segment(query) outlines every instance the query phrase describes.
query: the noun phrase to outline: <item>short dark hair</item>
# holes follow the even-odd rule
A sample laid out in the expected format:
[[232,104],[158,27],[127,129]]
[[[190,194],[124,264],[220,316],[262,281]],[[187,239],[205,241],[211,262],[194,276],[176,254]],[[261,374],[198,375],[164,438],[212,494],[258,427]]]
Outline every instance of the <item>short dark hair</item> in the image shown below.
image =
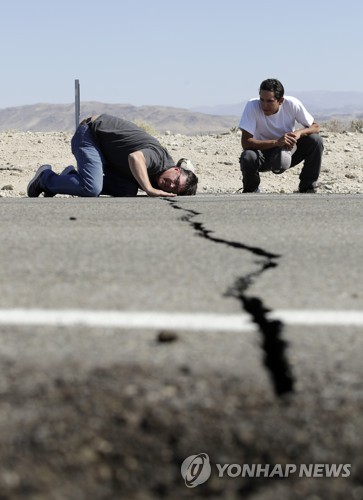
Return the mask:
[[275,97],[277,100],[281,99],[284,95],[284,88],[282,84],[279,80],[275,79],[266,79],[261,83],[259,91],[263,90],[267,91],[274,92]]
[[198,177],[191,170],[187,170],[183,168],[181,168],[182,173],[184,173],[186,177],[186,182],[184,191],[181,193],[177,193],[181,196],[188,196],[195,195],[197,191]]

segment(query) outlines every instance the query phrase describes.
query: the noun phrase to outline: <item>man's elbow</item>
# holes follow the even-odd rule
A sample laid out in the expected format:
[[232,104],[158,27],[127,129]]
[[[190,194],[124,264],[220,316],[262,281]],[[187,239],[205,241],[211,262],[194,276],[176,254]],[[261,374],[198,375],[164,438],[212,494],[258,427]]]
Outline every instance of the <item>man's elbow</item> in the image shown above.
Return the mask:
[[129,162],[130,160],[132,161],[136,160],[138,155],[136,154],[139,152],[135,151],[137,152],[133,152],[128,155]]
[[243,150],[253,149],[251,142],[253,142],[250,140],[254,137],[246,131],[242,129],[241,128],[242,133],[241,138],[241,145]]
[[252,149],[250,142],[247,140],[242,140],[241,142],[242,148],[243,150],[247,150]]

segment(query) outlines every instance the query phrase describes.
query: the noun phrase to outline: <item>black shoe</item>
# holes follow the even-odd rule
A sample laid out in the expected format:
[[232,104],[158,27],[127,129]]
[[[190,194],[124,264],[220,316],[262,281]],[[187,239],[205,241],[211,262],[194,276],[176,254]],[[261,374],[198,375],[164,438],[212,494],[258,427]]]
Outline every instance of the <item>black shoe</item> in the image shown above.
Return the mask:
[[52,169],[51,165],[41,165],[43,166],[39,167],[36,173],[32,179],[30,181],[27,187],[27,193],[28,197],[39,197],[40,194],[44,191],[40,186],[40,182],[42,174],[47,170],[52,170]]

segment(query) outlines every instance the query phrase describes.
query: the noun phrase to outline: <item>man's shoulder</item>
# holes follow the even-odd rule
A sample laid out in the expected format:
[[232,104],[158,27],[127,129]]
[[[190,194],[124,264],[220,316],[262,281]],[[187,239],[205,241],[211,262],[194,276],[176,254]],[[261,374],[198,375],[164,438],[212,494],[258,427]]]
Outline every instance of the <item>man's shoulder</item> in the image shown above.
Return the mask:
[[293,96],[286,96],[285,94],[284,99],[284,103],[292,107],[298,107],[302,106],[302,105],[301,101],[297,98]]
[[258,98],[253,98],[249,100],[245,104],[242,115],[244,116],[249,115],[249,116],[254,115],[260,111],[260,99]]
[[173,167],[176,165],[174,159],[169,155],[168,151],[159,144],[148,144],[143,147],[142,146],[141,150],[144,155],[148,171],[150,175],[157,175],[168,169]]
[[246,104],[246,108],[247,106],[250,107],[255,108],[259,107],[260,99],[256,97],[256,98],[249,99]]

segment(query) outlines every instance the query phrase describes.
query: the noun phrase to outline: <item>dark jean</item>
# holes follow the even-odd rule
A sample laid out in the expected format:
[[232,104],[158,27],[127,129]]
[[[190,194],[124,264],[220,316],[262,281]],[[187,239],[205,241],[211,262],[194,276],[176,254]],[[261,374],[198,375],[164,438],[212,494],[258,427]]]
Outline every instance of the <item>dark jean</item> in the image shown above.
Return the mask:
[[77,129],[71,141],[71,149],[77,161],[77,170],[70,174],[64,175],[57,174],[50,170],[45,170],[41,178],[41,188],[48,193],[53,195],[58,194],[65,194],[83,197],[96,197],[102,194],[113,196],[136,196],[138,189],[138,185],[136,181],[121,176],[117,170],[109,169],[88,125],[82,123]]
[[[307,190],[314,189],[320,173],[323,150],[324,149],[323,142],[319,134],[313,134],[300,138],[297,143],[297,148],[291,159],[290,169],[303,161],[304,163],[300,175],[299,191],[303,192]],[[285,167],[279,169],[276,165],[276,158],[278,158],[276,148],[264,151],[256,150],[244,150],[240,158],[240,163],[243,179],[243,192],[256,192],[260,183],[260,177],[259,172],[263,172],[272,170],[274,173],[279,174],[285,171]]]

